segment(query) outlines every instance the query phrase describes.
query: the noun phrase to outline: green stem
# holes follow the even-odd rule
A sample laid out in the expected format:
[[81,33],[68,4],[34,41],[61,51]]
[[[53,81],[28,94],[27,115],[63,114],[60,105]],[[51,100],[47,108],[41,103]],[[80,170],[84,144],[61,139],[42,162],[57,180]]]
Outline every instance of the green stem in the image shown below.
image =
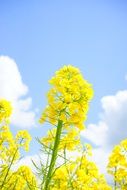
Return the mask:
[[7,171],[2,184],[1,186],[1,190],[2,190],[3,187],[6,181],[6,179],[8,175],[14,160],[17,152],[18,150],[18,148],[17,148],[13,156],[10,164]]
[[58,122],[56,134],[55,139],[53,150],[53,151],[50,163],[49,168],[46,179],[45,184],[44,190],[49,190],[49,186],[51,179],[54,168],[56,162],[58,151],[58,147],[60,142],[60,138],[62,129],[62,123],[63,123],[60,119]]
[[115,167],[115,171],[114,182],[114,189],[116,190],[117,189],[117,185],[116,178],[117,167]]
[[[8,168],[5,176],[1,186],[1,190],[2,190],[3,187],[5,183],[10,170],[12,165],[13,165],[14,160],[18,150],[18,148],[16,148],[16,149],[13,156],[10,164]],[[22,143],[23,139],[21,139],[20,144]]]

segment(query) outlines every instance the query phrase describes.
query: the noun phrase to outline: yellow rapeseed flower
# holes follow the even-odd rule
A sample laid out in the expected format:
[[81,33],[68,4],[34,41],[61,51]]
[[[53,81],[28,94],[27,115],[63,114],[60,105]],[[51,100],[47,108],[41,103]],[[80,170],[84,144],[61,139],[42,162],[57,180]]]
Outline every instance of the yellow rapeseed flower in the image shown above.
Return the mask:
[[115,146],[109,158],[108,166],[107,167],[108,173],[112,175],[114,180],[115,188],[117,189],[126,190],[127,188],[127,139],[124,140],[120,142],[120,144]]
[[55,73],[55,76],[49,81],[52,87],[51,88],[48,93],[48,104],[41,116],[40,121],[42,124],[45,120],[53,124],[57,124],[58,120],[62,120],[64,125],[69,127],[70,126],[76,126],[80,130],[84,129],[84,121],[86,120],[89,103],[91,99],[93,96],[93,90],[91,84],[88,83],[83,77],[80,71],[76,68],[70,65],[66,66],[65,66]]
[[4,99],[0,99],[0,123],[4,120],[8,119],[10,116],[12,112],[12,108],[10,102],[8,102],[8,101]]

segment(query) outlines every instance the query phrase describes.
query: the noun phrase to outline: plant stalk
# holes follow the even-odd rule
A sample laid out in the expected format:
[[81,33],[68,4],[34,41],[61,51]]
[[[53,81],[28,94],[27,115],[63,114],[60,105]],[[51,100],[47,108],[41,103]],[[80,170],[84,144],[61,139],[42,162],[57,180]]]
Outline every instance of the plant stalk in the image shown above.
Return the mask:
[[55,139],[53,150],[53,151],[50,163],[49,168],[46,179],[45,183],[44,190],[49,190],[49,187],[51,180],[54,169],[54,168],[56,161],[58,152],[58,148],[60,141],[61,133],[62,129],[62,125],[63,121],[59,120],[58,122],[56,134]]

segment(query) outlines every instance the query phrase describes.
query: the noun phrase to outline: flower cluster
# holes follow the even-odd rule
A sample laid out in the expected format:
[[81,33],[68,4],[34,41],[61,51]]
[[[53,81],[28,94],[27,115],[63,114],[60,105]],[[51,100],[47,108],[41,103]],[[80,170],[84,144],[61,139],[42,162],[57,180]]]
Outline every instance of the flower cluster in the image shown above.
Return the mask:
[[0,99],[0,124],[3,120],[7,120],[10,116],[12,112],[12,108],[9,102],[4,99]]
[[[8,166],[6,165],[2,165],[2,175],[0,177],[0,184],[1,190],[38,190],[37,186],[37,182],[35,177],[31,170],[28,166],[21,166],[15,171],[9,170],[8,172]],[[4,180],[4,185],[3,183]],[[6,182],[5,180],[6,178]]]
[[115,146],[109,158],[109,162],[107,167],[108,171],[108,173],[109,173],[113,176],[114,180],[114,184],[116,188],[117,189],[126,190],[127,188],[127,139],[124,140],[120,142],[120,144]]
[[[66,149],[70,151],[77,149],[75,148],[79,149],[81,148],[81,144],[80,140],[79,131],[75,129],[69,129],[68,132],[69,133],[61,134],[61,137],[59,145],[59,150],[63,150]],[[42,138],[41,139],[41,143],[46,146],[52,148],[53,148],[54,142],[56,135],[56,128],[51,129],[53,130],[49,130],[47,136],[46,136]]]
[[86,120],[86,116],[88,109],[89,102],[91,99],[93,95],[93,90],[90,84],[85,80],[84,79],[82,75],[78,69],[70,65],[69,66],[65,66],[58,71],[56,73],[54,77],[49,81],[52,86],[48,93],[48,105],[44,111],[41,117],[40,121],[42,124],[45,120],[57,126],[58,120],[62,120],[65,128],[67,128],[70,126],[76,126],[79,130],[84,129],[84,121]]
[[63,165],[57,169],[56,170],[53,176],[53,179],[49,189],[54,190],[59,190],[57,189],[64,190],[105,190],[111,190],[111,186],[110,188],[105,179],[103,175],[99,173],[97,166],[91,161],[89,160],[88,156],[89,152],[87,153],[86,154],[86,150],[82,155],[76,158],[76,160],[70,162]]
[[23,131],[18,131],[17,135],[16,136],[16,144],[20,146],[18,147],[23,147],[27,152],[29,149],[29,145],[31,140],[31,136],[30,135],[26,130],[21,130]]
[[36,179],[30,168],[26,166],[21,166],[15,171],[12,169],[14,165],[15,164],[19,161],[20,157],[20,148],[24,148],[23,149],[28,151],[29,149],[29,144],[31,140],[31,138],[29,134],[26,130],[20,131],[19,130],[15,138],[10,130],[10,128],[7,121],[8,120],[12,110],[11,106],[9,102],[5,100],[0,100],[0,189],[3,190],[23,190],[30,189],[35,190],[36,184]]

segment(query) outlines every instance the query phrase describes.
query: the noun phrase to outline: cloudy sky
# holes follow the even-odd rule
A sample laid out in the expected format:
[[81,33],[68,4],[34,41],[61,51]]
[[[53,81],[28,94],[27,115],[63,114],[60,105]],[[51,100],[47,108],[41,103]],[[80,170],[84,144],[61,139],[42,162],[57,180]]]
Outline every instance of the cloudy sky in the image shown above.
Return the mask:
[[127,138],[127,52],[127,2],[124,0],[95,0],[85,1],[81,0],[47,1],[39,0],[23,1],[10,0],[2,1],[0,3],[0,97],[5,98],[11,101],[14,107],[12,118],[11,126],[13,133],[20,129],[28,129],[33,138],[30,151],[29,156],[37,155],[39,147],[35,141],[35,137],[42,136],[46,133],[48,126],[40,126],[38,123],[39,116],[46,104],[46,93],[49,88],[48,81],[59,68],[66,64],[71,64],[79,68],[82,72],[84,76],[93,86],[95,93],[94,98],[91,104],[86,124],[87,129],[81,133],[83,142],[89,142],[93,145],[94,158],[103,172],[106,164],[107,156],[115,144],[119,143],[122,139]]

